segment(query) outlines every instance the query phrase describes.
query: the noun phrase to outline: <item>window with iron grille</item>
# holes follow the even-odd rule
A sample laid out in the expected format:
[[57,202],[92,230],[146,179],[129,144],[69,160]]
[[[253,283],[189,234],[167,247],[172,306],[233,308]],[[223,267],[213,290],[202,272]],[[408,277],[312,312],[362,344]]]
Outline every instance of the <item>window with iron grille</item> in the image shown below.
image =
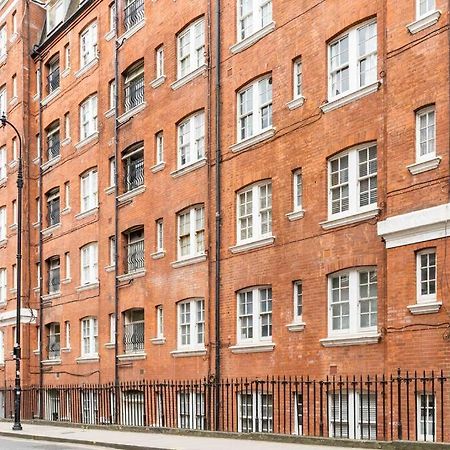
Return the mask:
[[177,38],[177,52],[178,56],[177,73],[177,80],[193,72],[200,67],[204,65],[205,61],[205,38],[204,33],[205,23],[204,18],[200,18],[200,19],[191,24],[180,33]]
[[377,330],[377,273],[376,268],[362,268],[339,272],[328,277],[329,285],[329,335],[333,336],[345,334],[354,334],[360,332]]
[[59,54],[51,59],[46,65],[47,71],[47,94],[50,94],[55,91],[60,87],[60,65]]
[[257,80],[246,86],[237,93],[238,113],[237,121],[238,137],[238,141],[243,141],[264,132],[272,127],[272,77],[269,75]]
[[47,260],[48,278],[48,294],[56,293],[60,292],[60,279],[61,281],[60,272],[60,259],[58,255]]
[[328,54],[329,62],[328,66],[329,74],[329,100],[335,99],[348,94],[371,84],[377,81],[377,22],[372,20],[363,24],[351,29],[331,42],[328,47]]
[[47,193],[46,197],[47,207],[47,226],[50,227],[56,225],[60,223],[60,192],[59,188],[55,188]]
[[253,392],[250,390],[238,394],[237,404],[238,402],[238,431],[246,433],[251,432],[265,432],[269,433],[273,432],[273,397],[271,394],[260,392]]
[[204,241],[205,237],[205,224],[204,209],[203,205],[197,205],[185,210],[178,214],[178,259],[180,260],[202,255],[205,253]]
[[95,93],[85,100],[80,106],[80,140],[83,140],[87,138],[97,132],[97,96]]
[[190,165],[203,158],[204,158],[204,141],[205,135],[204,112],[200,111],[190,116],[181,122],[178,126],[178,167],[181,168]]
[[250,186],[238,192],[237,197],[237,243],[241,244],[260,240],[272,236],[272,186],[271,181],[264,181]]
[[374,143],[357,147],[343,152],[332,158],[328,162],[328,172],[329,200],[328,211],[330,220],[353,215],[368,211],[372,211],[377,209],[377,145]]
[[134,146],[123,154],[122,158],[124,169],[124,191],[126,192],[131,191],[135,189],[144,184],[144,151],[143,144],[140,143]]
[[126,31],[132,28],[144,20],[145,16],[144,7],[144,0],[126,0],[125,4],[124,13],[124,26]]
[[132,66],[126,73],[124,81],[124,107],[125,113],[135,108],[144,102],[144,65],[143,61],[142,61]]
[[272,287],[256,287],[239,291],[237,295],[237,313],[238,319],[237,340],[238,344],[253,344],[267,342],[272,342]]
[[47,345],[48,359],[60,359],[60,323],[54,322],[47,325]]
[[145,328],[144,323],[144,309],[132,309],[124,312],[124,336],[123,334],[124,352],[127,353],[138,353],[144,351],[144,345],[145,341],[144,336],[144,332]]
[[60,125],[58,120],[48,127],[46,131],[47,151],[47,160],[49,161],[59,156],[60,154]]
[[178,350],[204,350],[205,326],[205,307],[203,299],[189,299],[191,300],[183,301],[178,303]]
[[205,393],[196,391],[201,389],[198,387],[192,387],[192,391],[186,389],[177,393],[178,419],[178,427],[180,428],[201,430],[205,429],[206,416],[205,407]]
[[126,235],[127,244],[126,251],[127,259],[126,261],[127,273],[132,273],[144,268],[145,263],[144,240],[144,228],[140,228],[127,232]]
[[238,24],[238,41],[243,40],[254,34],[268,25],[272,22],[272,0],[238,0],[238,12],[237,16]]

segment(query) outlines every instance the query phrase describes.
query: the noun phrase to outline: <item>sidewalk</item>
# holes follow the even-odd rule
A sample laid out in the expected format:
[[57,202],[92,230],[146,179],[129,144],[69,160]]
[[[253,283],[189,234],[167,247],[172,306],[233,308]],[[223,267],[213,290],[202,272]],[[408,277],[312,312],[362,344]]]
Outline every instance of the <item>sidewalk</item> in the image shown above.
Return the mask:
[[345,447],[307,444],[299,444],[272,442],[266,442],[258,440],[247,440],[213,437],[201,437],[161,433],[130,431],[119,431],[104,429],[87,429],[72,427],[41,425],[23,423],[23,431],[12,431],[12,422],[0,422],[0,435],[11,437],[42,440],[90,445],[96,445],[101,447],[134,450],[142,449],[153,450],[275,450],[341,450]]

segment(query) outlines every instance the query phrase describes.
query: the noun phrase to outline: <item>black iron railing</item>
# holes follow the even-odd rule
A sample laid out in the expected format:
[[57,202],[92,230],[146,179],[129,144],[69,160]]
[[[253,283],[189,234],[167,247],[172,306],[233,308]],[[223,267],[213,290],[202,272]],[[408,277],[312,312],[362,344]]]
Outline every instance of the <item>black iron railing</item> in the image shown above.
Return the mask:
[[124,92],[124,104],[125,112],[129,111],[138,106],[144,102],[144,76],[143,74],[129,82],[125,87]]
[[48,215],[47,217],[48,221],[48,225],[49,227],[60,223],[60,205],[59,198],[48,203]]
[[124,325],[124,336],[123,334],[124,352],[127,353],[131,353],[142,352],[144,349],[144,321],[140,322],[136,322],[127,324]]
[[58,268],[56,269],[51,269],[49,270],[48,279],[48,290],[49,294],[59,292],[60,290],[60,269]]
[[140,269],[144,268],[145,260],[144,243],[144,239],[134,242],[128,243],[127,248],[127,272],[130,273],[134,272]]
[[124,186],[125,192],[131,191],[144,184],[144,160],[143,156],[136,157],[135,155],[125,160],[125,175]]
[[[308,377],[269,377],[261,379],[223,379],[217,384],[212,380],[123,382],[117,389],[112,384],[81,386],[53,386],[44,388],[26,387],[23,391],[22,414],[26,420],[38,415],[39,398],[42,398],[43,418],[78,423],[106,424],[117,423],[121,425],[215,430],[215,402],[219,402],[218,430],[233,432],[253,432],[376,440],[396,440],[450,442],[449,416],[450,412],[450,392],[448,378],[443,372],[398,372],[392,375],[370,376],[337,376],[315,379]],[[14,387],[0,389],[4,407],[0,416],[13,417]]]
[[[59,359],[60,357],[60,335],[49,335],[48,338],[48,359]],[[58,281],[58,290],[59,288],[59,279]]]
[[49,73],[47,77],[47,90],[48,94],[50,94],[56,90],[60,85],[60,71],[59,67],[56,67],[53,71],[49,72]]
[[60,144],[59,133],[58,136],[52,138],[47,140],[47,159],[50,160],[60,155]]
[[124,9],[124,24],[125,30],[128,30],[140,22],[144,19],[144,0],[134,0],[127,5]]

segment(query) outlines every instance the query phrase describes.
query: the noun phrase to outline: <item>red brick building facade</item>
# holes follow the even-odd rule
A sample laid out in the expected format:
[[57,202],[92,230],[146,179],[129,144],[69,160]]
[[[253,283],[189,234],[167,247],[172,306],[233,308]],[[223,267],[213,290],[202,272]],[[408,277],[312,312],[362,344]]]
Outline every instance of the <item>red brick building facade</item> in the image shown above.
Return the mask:
[[[185,2],[106,2],[97,0],[50,2],[44,12],[39,6],[8,0],[1,8],[1,24],[6,23],[7,52],[0,71],[7,93],[7,116],[23,131],[26,174],[24,243],[23,378],[25,384],[105,383],[120,380],[209,377],[219,369],[221,377],[307,374],[316,378],[334,374],[391,372],[396,369],[448,369],[450,360],[448,303],[450,266],[447,260],[450,212],[449,165],[449,8],[444,0],[359,1],[345,7],[337,0],[226,2]],[[0,256],[6,275],[0,313],[4,358],[0,371],[1,383],[10,383],[14,375],[13,348],[15,235],[12,206],[16,196],[12,129],[0,130],[0,145],[6,146],[6,165],[0,195],[0,205],[6,205],[6,234]]]

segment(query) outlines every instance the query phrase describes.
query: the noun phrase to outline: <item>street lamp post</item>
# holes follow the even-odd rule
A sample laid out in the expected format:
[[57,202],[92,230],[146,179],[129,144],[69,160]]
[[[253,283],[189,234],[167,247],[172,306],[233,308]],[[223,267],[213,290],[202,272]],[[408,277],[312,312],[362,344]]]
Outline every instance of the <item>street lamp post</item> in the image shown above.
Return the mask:
[[17,265],[16,278],[17,297],[16,306],[16,340],[13,353],[16,363],[15,386],[15,396],[14,400],[15,410],[13,430],[23,430],[20,419],[21,407],[21,382],[20,373],[21,351],[21,334],[20,330],[21,320],[21,289],[22,255],[22,198],[23,182],[22,151],[22,139],[20,133],[14,125],[6,119],[5,114],[0,119],[1,126],[4,127],[8,124],[13,128],[18,138],[19,142],[18,168],[17,177],[17,228],[17,254],[16,267]]

